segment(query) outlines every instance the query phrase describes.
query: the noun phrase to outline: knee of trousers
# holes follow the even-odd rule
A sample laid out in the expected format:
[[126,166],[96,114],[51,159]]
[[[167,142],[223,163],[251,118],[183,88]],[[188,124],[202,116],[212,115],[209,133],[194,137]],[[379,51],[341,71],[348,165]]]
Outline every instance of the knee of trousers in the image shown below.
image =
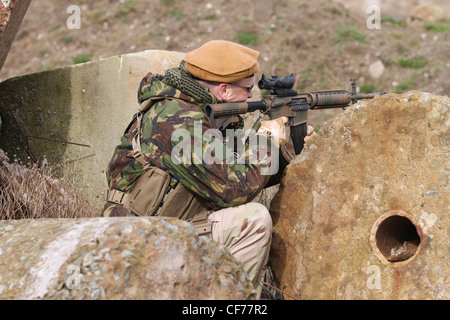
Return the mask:
[[253,202],[252,202],[245,205],[246,206],[246,210],[253,218],[254,222],[257,226],[258,228],[256,229],[261,229],[263,228],[271,233],[272,229],[272,219],[270,214],[267,208],[263,205],[259,203]]

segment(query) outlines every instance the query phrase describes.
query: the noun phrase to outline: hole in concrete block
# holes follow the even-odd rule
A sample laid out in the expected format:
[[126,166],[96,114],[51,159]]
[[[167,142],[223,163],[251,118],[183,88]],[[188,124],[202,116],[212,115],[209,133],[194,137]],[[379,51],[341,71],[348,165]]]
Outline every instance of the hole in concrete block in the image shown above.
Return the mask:
[[371,244],[374,251],[383,263],[390,265],[400,263],[403,265],[410,262],[419,252],[421,245],[420,229],[410,216],[401,211],[395,210],[387,213],[378,219],[373,226],[371,234]]

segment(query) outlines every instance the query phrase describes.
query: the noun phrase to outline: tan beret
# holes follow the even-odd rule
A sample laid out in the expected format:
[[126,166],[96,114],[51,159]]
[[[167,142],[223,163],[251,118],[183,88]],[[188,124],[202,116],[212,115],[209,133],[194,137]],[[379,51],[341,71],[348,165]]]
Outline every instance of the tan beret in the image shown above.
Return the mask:
[[201,47],[186,54],[185,59],[185,69],[196,78],[209,81],[229,83],[237,81],[248,77],[256,73],[260,67],[258,62],[259,52],[239,44],[222,40],[214,40],[204,44]]

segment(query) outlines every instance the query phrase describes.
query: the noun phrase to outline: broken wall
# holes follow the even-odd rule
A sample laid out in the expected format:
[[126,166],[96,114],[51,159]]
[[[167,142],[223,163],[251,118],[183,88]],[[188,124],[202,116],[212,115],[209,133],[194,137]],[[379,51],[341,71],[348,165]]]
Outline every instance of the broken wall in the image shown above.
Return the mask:
[[7,152],[12,160],[14,154],[25,164],[30,160],[41,164],[45,157],[50,165],[63,165],[69,168],[69,177],[75,181],[80,189],[87,191],[98,204],[99,209],[103,203],[103,193],[107,187],[105,171],[116,146],[120,143],[120,138],[132,117],[138,110],[137,94],[140,81],[148,72],[163,73],[168,68],[177,66],[183,57],[184,53],[152,50],[142,52],[122,55],[82,64],[8,79],[0,83],[0,116],[2,120],[0,148]]

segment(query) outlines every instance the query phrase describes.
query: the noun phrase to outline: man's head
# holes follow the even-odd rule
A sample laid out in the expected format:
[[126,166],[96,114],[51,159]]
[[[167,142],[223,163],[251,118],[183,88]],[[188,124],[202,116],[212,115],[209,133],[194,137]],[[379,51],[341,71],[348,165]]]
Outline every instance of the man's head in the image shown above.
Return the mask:
[[251,89],[255,83],[254,74],[259,70],[258,56],[259,58],[259,52],[238,44],[232,42],[220,40],[215,40],[206,43],[201,47],[186,54],[185,61],[185,69],[196,78],[199,79],[201,84],[209,88],[211,92],[219,99],[224,102],[237,102],[244,101],[252,96]]

